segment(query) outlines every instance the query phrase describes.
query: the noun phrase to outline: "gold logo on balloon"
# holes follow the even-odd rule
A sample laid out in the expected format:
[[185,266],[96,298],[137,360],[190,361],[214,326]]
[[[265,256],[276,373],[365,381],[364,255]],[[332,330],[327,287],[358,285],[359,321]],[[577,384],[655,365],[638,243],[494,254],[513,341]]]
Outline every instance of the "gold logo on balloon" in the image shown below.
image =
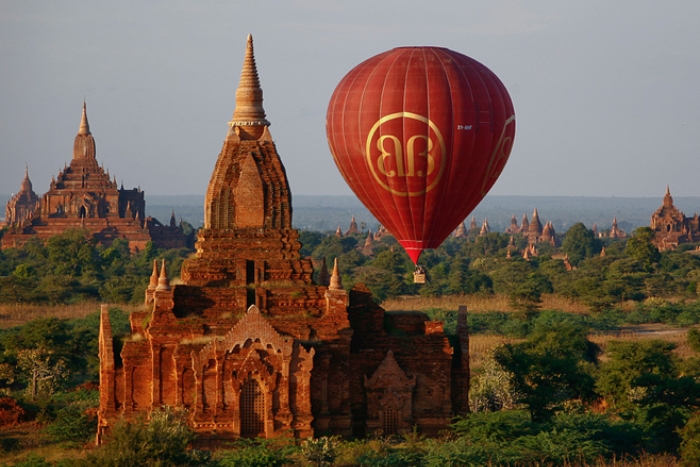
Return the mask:
[[373,125],[366,140],[365,157],[374,178],[381,187],[395,195],[404,196],[420,196],[432,190],[439,182],[445,169],[447,157],[445,144],[441,132],[434,123],[424,116],[409,112],[398,112],[384,116]]

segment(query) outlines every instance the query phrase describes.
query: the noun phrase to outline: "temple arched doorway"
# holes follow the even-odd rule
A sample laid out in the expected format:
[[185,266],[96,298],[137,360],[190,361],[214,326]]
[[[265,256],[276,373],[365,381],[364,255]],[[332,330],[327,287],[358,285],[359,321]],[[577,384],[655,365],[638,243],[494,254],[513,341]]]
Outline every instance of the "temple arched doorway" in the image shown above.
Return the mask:
[[241,437],[253,438],[265,436],[265,395],[258,381],[252,378],[248,378],[241,388],[240,407]]
[[383,411],[383,418],[382,422],[383,426],[383,432],[384,436],[389,436],[394,435],[398,433],[399,421],[399,415],[396,409],[392,407],[386,407]]

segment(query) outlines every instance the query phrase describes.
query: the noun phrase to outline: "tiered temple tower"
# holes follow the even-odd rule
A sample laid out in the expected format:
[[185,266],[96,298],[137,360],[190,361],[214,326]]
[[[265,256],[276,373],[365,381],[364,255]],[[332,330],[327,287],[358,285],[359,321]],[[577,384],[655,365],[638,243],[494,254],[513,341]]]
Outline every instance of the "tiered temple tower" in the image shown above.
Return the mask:
[[[375,304],[368,290],[359,285],[348,294],[343,288],[336,261],[327,285],[313,283],[311,260],[300,258],[298,232],[291,227],[291,196],[284,168],[270,134],[253,52],[253,41],[249,35],[233,118],[207,190],[204,228],[199,231],[195,257],[184,262],[181,275],[183,284],[169,286],[165,264],[155,266],[146,297],[146,311],[131,313],[131,337],[125,341],[117,359],[107,310],[103,309],[100,336],[100,395],[98,443],[120,417],[131,419],[137,414],[166,405],[187,408],[190,426],[199,433],[199,443],[218,443],[238,437],[303,437],[328,434],[408,433],[416,425],[422,432],[433,433],[447,426],[454,414],[467,410],[468,376],[468,352],[451,348],[440,323],[415,314],[387,314]],[[466,340],[466,311],[462,324],[460,339]]]

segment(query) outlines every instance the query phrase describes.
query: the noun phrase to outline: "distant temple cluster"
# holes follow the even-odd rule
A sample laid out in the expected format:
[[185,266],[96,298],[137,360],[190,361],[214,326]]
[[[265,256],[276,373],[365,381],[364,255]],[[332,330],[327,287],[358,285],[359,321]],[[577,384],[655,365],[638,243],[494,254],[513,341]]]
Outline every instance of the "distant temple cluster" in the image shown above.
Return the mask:
[[[547,221],[543,227],[537,209],[534,209],[531,221],[524,213],[519,226],[515,215],[513,215],[509,226],[505,229],[505,233],[513,235],[519,234],[527,238],[530,245],[534,245],[538,243],[549,243],[557,247],[556,233],[551,221]],[[491,232],[488,219],[484,219],[480,229],[477,225],[475,217],[472,217],[468,230],[463,221],[452,234],[457,238],[465,238],[473,235],[477,232],[476,236],[484,236]]]
[[27,168],[19,191],[6,204],[5,224],[8,228],[2,239],[2,249],[20,247],[35,235],[43,240],[73,228],[87,229],[101,244],[111,244],[115,239],[122,238],[127,240],[132,251],[142,250],[150,240],[159,248],[175,248],[192,246],[193,238],[184,235],[182,222],[178,225],[173,214],[168,225],[164,225],[156,219],[145,216],[145,205],[144,192],[139,188],[130,189],[118,188],[116,178],[111,179],[109,173],[97,162],[95,141],[90,131],[84,103],[79,132],[75,138],[72,161],[52,179],[49,190],[40,198],[34,193]]
[[[700,217],[696,212],[693,217],[688,217],[674,205],[669,187],[667,187],[663,203],[651,216],[650,227],[655,233],[654,244],[661,251],[675,249],[679,244],[700,242]],[[537,243],[548,243],[554,246],[558,246],[555,230],[551,221],[546,222],[543,226],[539,219],[538,209],[535,209],[530,221],[525,213],[519,226],[515,215],[512,216],[510,225],[505,229],[504,233],[514,235],[522,235],[528,239],[528,247],[521,253],[525,259],[537,255]],[[482,237],[488,234],[492,231],[486,218],[479,227],[474,216],[468,229],[463,221],[451,235],[456,238]],[[610,229],[602,230],[594,223],[591,230],[596,238],[624,239],[629,236],[618,224],[617,217],[614,217]],[[369,231],[365,243],[360,249],[367,255],[371,254],[373,243],[386,235],[391,235],[381,224],[376,233]],[[339,225],[334,235],[341,237],[361,233],[353,216],[351,220],[349,229],[344,233]],[[512,238],[508,248],[508,258],[518,251]],[[27,205],[31,205],[34,201],[29,197],[25,196]],[[27,183],[31,185],[26,179],[23,186]]]
[[[379,225],[376,232],[368,230],[367,235],[363,244],[358,246],[359,251],[366,256],[372,256],[374,252],[375,247],[379,245],[380,239],[385,236],[390,237],[391,235],[384,226]],[[337,238],[343,238],[352,235],[359,235],[363,233],[362,229],[358,228],[358,226],[354,215],[352,215],[349,227],[344,233],[342,229],[339,225],[334,233]]]

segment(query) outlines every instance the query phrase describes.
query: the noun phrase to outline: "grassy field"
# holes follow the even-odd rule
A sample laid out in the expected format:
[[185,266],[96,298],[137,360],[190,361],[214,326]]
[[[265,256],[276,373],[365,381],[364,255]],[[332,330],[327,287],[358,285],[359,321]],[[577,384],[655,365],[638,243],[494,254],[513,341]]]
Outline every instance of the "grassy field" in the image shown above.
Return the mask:
[[[8,328],[22,325],[28,322],[39,318],[54,317],[64,319],[74,319],[83,318],[88,315],[100,310],[100,303],[94,302],[85,302],[77,304],[63,305],[0,305],[0,328]],[[120,305],[110,305],[121,309],[130,312],[140,308],[139,306],[119,304]]]
[[[473,313],[500,311],[508,312],[515,311],[511,306],[507,297],[500,295],[449,295],[451,296],[433,297],[409,296],[389,299],[382,303],[382,307],[388,311],[423,311],[431,308],[452,309],[456,310],[459,306],[466,305],[468,312]],[[588,307],[567,298],[555,295],[542,295],[541,309],[550,310],[559,310],[574,313],[588,313]]]
[[65,459],[74,459],[84,457],[87,449],[94,449],[94,442],[82,447],[71,447],[53,442],[48,438],[43,425],[33,422],[26,422],[17,426],[7,427],[0,427],[0,441],[3,445],[0,451],[0,465],[11,465],[21,462],[25,462],[32,456],[43,458],[47,461],[54,462]]

